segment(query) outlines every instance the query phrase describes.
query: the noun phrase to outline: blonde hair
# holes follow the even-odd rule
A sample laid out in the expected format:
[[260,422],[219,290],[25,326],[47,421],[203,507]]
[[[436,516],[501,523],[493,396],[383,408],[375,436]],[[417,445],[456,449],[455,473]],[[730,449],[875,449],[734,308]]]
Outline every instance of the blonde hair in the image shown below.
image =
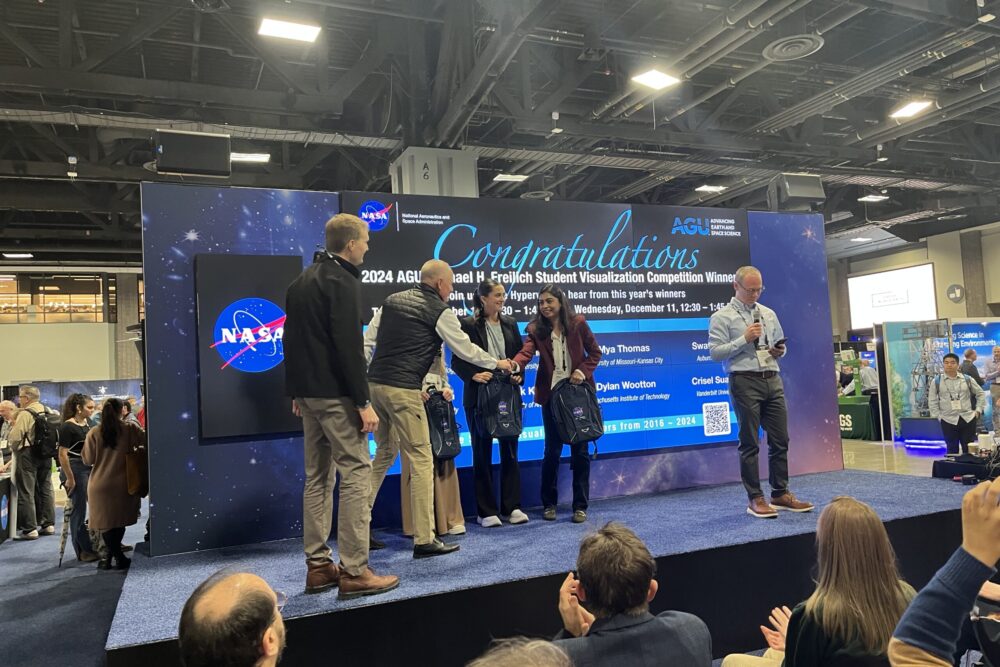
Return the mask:
[[877,514],[870,506],[849,496],[837,496],[820,514],[817,529],[818,579],[816,588],[805,604],[805,613],[813,617],[828,636],[846,642],[857,640],[870,655],[885,654],[893,631],[915,592],[907,583],[900,581],[895,555],[884,526]]
[[520,637],[495,640],[490,649],[482,656],[468,663],[467,667],[573,667],[569,657],[556,645],[547,641]]

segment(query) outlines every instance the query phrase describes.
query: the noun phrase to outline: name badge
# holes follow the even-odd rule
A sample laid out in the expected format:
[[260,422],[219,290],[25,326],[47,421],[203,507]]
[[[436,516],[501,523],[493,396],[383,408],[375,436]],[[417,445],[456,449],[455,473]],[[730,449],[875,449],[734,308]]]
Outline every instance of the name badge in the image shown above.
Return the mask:
[[951,409],[956,411],[961,410],[961,401],[959,400],[952,400],[950,401],[951,405]]
[[775,369],[778,367],[775,358],[770,353],[768,349],[760,349],[756,351],[757,358],[761,366],[766,368]]
[[1,440],[0,441],[0,449],[5,449],[3,450],[9,449],[8,439],[3,439]]

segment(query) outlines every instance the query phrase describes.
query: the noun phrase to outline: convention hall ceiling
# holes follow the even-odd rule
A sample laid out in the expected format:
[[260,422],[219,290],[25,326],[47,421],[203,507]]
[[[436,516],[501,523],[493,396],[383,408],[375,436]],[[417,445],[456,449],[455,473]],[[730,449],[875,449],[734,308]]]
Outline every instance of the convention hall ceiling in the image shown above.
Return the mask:
[[[765,208],[767,185],[781,171],[821,175],[828,196],[822,208],[831,242],[870,237],[880,248],[996,221],[1000,167],[1000,17],[1000,2],[968,0],[345,0],[2,0],[0,20],[0,247],[32,250],[39,262],[139,262],[139,182],[177,179],[149,172],[151,128],[170,126],[210,130],[226,125],[237,151],[270,153],[267,165],[235,164],[231,185],[280,188],[389,190],[388,165],[407,145],[455,147],[478,154],[481,194],[490,197],[550,196],[555,199]],[[315,44],[260,37],[257,25],[269,13],[323,26]],[[680,81],[657,92],[632,81],[635,74],[655,67]],[[914,100],[930,104],[914,116],[894,118],[890,115]],[[522,183],[493,182],[500,172],[528,175]]]

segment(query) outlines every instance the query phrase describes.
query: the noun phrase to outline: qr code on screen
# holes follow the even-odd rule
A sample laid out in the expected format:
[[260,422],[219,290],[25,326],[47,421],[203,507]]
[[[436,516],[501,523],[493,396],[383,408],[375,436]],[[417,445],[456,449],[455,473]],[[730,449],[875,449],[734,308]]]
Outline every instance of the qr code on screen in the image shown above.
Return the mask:
[[728,402],[719,402],[717,403],[704,403],[702,407],[703,416],[704,432],[705,436],[726,435],[732,433],[730,414],[730,407]]

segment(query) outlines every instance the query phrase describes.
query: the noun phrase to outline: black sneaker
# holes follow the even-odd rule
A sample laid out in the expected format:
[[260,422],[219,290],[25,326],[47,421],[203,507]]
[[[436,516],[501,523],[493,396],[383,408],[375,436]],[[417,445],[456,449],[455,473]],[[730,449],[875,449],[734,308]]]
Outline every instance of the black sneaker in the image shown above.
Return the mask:
[[544,508],[542,518],[547,521],[556,521],[556,506],[549,506]]
[[383,542],[378,540],[370,533],[369,540],[369,551],[384,549],[387,545]]

